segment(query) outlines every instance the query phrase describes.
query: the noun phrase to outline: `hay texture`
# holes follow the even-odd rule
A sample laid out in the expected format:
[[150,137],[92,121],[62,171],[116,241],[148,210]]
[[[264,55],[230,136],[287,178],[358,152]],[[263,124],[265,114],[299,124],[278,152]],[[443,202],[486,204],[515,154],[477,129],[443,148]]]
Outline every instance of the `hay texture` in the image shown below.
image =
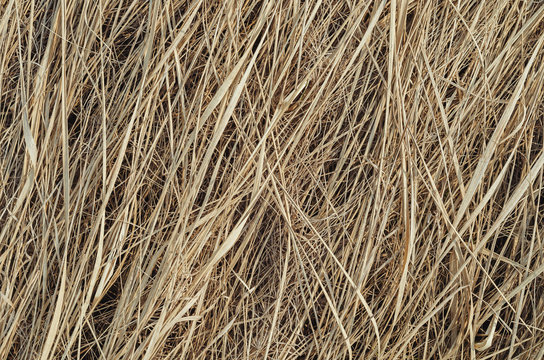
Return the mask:
[[0,0],[0,359],[343,359],[544,359],[544,1],[529,0],[188,0]]

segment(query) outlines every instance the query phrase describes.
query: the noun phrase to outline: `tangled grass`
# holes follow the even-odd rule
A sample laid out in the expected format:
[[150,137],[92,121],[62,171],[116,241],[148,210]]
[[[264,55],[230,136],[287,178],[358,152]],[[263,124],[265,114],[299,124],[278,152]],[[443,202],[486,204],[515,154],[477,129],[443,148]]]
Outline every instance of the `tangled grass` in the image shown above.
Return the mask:
[[160,0],[0,0],[0,359],[544,359],[544,88],[544,2],[529,0],[310,0]]

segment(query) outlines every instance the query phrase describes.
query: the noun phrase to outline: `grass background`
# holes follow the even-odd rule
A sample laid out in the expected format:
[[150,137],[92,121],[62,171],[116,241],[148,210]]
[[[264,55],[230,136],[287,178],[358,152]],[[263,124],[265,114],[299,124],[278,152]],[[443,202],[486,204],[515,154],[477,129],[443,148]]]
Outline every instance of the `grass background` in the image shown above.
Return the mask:
[[0,344],[0,359],[542,359],[544,355],[543,139],[544,135],[544,2],[528,0],[393,0],[389,1],[315,0],[214,1],[210,0],[0,0]]

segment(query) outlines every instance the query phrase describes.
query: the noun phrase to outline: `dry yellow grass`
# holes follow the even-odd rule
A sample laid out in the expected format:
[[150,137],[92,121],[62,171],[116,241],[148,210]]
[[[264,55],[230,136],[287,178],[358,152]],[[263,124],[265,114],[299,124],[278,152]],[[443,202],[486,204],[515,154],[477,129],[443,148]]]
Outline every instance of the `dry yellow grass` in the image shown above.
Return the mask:
[[544,359],[544,2],[533,0],[263,0],[0,0],[0,359]]

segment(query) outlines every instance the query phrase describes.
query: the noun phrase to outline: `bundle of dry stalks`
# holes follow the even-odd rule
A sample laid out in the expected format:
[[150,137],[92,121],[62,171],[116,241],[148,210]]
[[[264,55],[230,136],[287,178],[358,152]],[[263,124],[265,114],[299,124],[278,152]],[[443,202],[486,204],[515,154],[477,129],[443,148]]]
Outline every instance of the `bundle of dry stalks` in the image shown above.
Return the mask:
[[544,48],[544,2],[533,0],[310,0],[188,0],[0,0],[0,359],[544,359]]

